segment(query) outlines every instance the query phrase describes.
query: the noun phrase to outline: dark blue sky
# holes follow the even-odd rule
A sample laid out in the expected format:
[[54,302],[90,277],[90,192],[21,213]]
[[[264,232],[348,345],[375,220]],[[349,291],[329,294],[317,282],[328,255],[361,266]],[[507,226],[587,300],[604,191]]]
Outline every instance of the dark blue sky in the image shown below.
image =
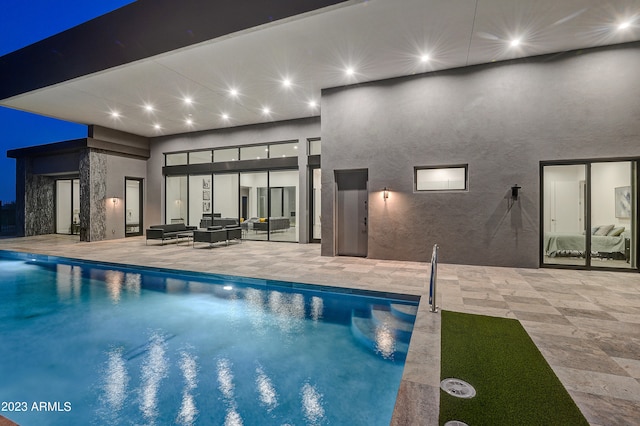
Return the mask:
[[[0,56],[14,51],[118,8],[132,2],[132,0],[98,0],[94,1],[80,0],[2,0],[2,10],[0,14]],[[6,151],[10,149],[82,137],[86,137],[88,131],[85,126],[0,107],[0,200],[6,203],[15,200],[15,160],[6,158]]]

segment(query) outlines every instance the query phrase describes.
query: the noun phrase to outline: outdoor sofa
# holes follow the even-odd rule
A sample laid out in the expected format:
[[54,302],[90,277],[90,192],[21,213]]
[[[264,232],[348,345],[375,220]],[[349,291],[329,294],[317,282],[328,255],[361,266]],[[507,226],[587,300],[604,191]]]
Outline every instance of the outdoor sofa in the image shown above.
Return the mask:
[[242,231],[240,227],[236,226],[223,227],[218,225],[209,227],[205,230],[197,230],[193,231],[193,248],[196,242],[201,242],[208,243],[211,247],[214,243],[221,242],[225,242],[228,246],[229,241],[236,240],[241,241],[242,235]]
[[153,225],[145,231],[146,235],[146,243],[149,240],[161,240],[161,244],[163,245],[165,240],[177,239],[183,237],[191,236],[191,233],[198,227],[192,226],[187,226],[183,223],[172,223],[174,224]]

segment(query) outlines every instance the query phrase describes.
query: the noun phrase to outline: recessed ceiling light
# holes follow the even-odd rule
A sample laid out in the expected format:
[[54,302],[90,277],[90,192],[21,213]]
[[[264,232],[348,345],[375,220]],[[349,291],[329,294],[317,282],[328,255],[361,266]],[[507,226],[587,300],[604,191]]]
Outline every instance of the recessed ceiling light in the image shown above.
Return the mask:
[[153,129],[159,130],[161,129],[161,125],[156,123],[153,127],[155,128]]
[[353,67],[349,67],[345,69],[345,72],[347,76],[353,76],[355,73],[355,71]]
[[236,88],[232,88],[229,90],[229,94],[233,97],[237,97],[238,95],[239,94],[237,89]]
[[263,107],[262,109],[262,113],[265,115],[269,115],[271,112],[270,108],[266,107]]
[[292,87],[291,86],[292,83],[291,80],[287,78],[282,81],[282,85],[286,88]]
[[185,97],[183,100],[185,104],[190,105],[194,102],[193,101],[191,97]]
[[623,30],[628,28],[629,26],[630,28],[631,23],[630,21],[627,21],[620,23],[618,27],[619,30]]
[[313,109],[317,107],[318,104],[317,103],[315,100],[312,100],[308,102],[308,106]]
[[185,121],[185,123],[189,126],[191,126],[193,124],[193,120],[191,118],[187,118]]
[[224,114],[221,114],[222,119],[225,120],[229,120],[229,115],[226,113],[222,113]]
[[119,118],[121,116],[119,112],[117,111],[111,111],[110,115],[111,115],[112,118]]
[[154,109],[153,105],[149,104],[145,104],[144,109],[149,112],[152,112]]
[[421,54],[420,61],[423,63],[429,62],[430,58],[428,54],[423,54],[422,56]]
[[519,38],[515,38],[517,39],[513,39],[510,43],[510,46],[513,47],[518,47],[516,46],[520,45],[521,41]]

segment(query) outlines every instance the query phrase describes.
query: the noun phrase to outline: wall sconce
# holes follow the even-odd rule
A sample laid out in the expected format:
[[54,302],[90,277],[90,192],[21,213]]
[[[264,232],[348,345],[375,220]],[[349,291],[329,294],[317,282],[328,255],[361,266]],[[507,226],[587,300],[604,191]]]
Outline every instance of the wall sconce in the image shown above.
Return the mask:
[[118,204],[118,198],[115,196],[114,196],[110,197],[110,198],[112,202],[114,207]]
[[511,189],[511,197],[513,201],[516,201],[518,198],[519,193],[519,189],[521,189],[521,187],[516,184],[517,185],[512,186]]
[[383,192],[383,198],[385,202],[386,202],[389,197],[389,189],[386,187],[384,187]]

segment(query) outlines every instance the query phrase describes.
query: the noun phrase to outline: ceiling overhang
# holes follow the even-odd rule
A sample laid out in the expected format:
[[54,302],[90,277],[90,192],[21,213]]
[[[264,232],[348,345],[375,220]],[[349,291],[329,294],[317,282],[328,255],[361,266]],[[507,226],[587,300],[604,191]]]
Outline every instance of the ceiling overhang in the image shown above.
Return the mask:
[[[4,83],[0,91],[0,105],[85,124],[94,124],[147,137],[316,116],[320,115],[320,94],[322,89],[466,66],[622,43],[640,41],[640,3],[636,0],[538,0],[370,0],[330,1],[312,0],[272,1],[141,0],[107,15],[0,58],[0,77]],[[353,74],[344,73],[351,66]]]

